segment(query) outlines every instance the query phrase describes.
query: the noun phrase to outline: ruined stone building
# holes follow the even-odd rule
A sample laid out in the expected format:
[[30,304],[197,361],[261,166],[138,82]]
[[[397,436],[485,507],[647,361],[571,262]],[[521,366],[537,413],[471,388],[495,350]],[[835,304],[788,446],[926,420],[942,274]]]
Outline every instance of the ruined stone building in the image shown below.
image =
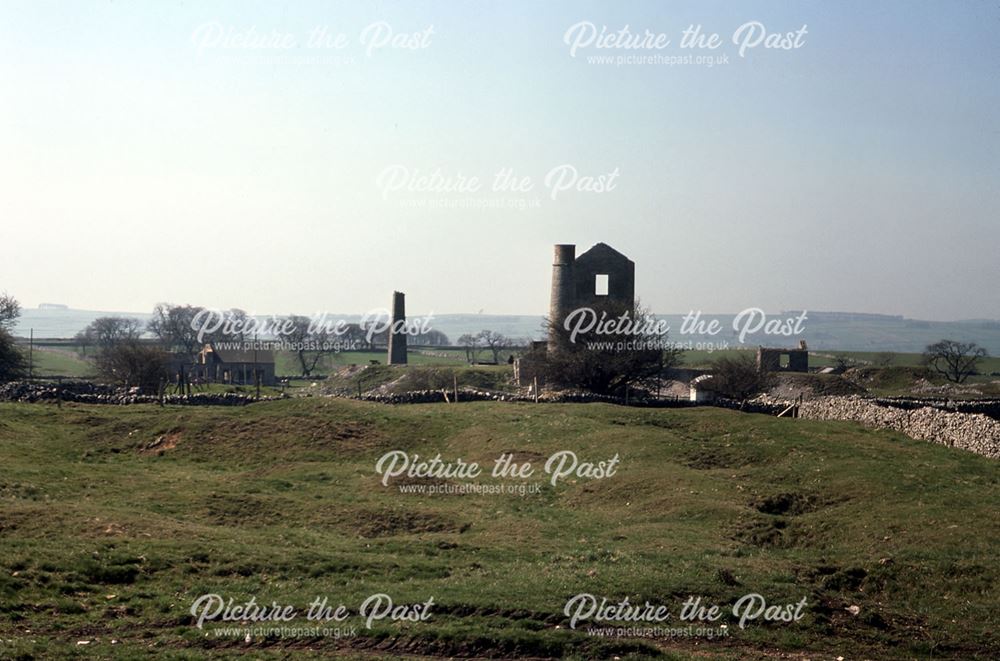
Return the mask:
[[758,369],[767,372],[809,372],[809,366],[808,349],[805,341],[801,340],[798,348],[787,349],[758,347],[756,360]]
[[575,256],[576,246],[572,244],[555,244],[551,283],[549,348],[554,350],[556,339],[552,329],[561,326],[565,318],[572,310],[583,307],[592,307],[609,300],[628,305],[631,309],[635,301],[634,284],[635,263],[605,243],[598,243],[583,254]]
[[577,308],[598,306],[603,302],[612,301],[633,307],[635,301],[634,262],[605,243],[599,243],[577,257],[574,244],[558,244],[554,246],[549,317],[549,336],[547,342],[534,343],[532,356],[514,361],[515,379],[522,385],[530,384],[537,376],[541,384],[544,371],[544,354],[558,349],[558,337],[555,329],[560,327],[568,314]]

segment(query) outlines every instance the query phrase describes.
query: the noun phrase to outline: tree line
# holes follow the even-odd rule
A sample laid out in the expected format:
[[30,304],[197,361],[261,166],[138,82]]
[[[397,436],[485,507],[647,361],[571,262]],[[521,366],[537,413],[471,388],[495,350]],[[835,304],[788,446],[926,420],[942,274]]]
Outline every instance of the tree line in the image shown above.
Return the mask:
[[[196,319],[206,308],[190,305],[158,304],[147,323],[132,317],[108,316],[96,319],[74,337],[76,342],[93,362],[102,380],[126,387],[136,387],[148,392],[158,389],[168,379],[171,362],[193,363],[206,342],[253,340],[247,332],[225,333],[221,330],[200,333]],[[680,363],[681,352],[668,347],[663,336],[629,336],[639,348],[615,349],[596,332],[569,339],[566,329],[546,326],[546,335],[556,338],[557,351],[529,347],[523,356],[544,365],[549,382],[607,394],[620,394],[630,389],[650,388],[661,381],[666,370]],[[349,324],[335,332],[299,314],[282,318],[288,333],[282,338],[297,348],[293,352],[302,375],[307,378],[315,372],[323,356],[341,350],[346,345],[368,351],[387,344],[389,330],[371,333],[359,324]],[[962,383],[977,372],[988,352],[974,343],[945,339],[927,346],[922,357],[925,369],[955,383]],[[704,386],[725,396],[742,401],[771,387],[771,376],[760,371],[750,356],[717,358],[710,371],[715,375]],[[12,333],[22,308],[14,297],[4,293],[0,295],[0,382],[24,378],[30,371],[27,358]],[[472,334],[463,334],[457,341],[470,363],[478,363],[484,351],[497,364],[513,359],[513,350],[524,344],[491,329]],[[446,334],[432,330],[411,336],[411,343],[427,346],[451,346]],[[222,313],[226,323],[221,328],[249,328],[247,312],[234,307]],[[624,314],[640,323],[651,318],[651,313],[637,304],[629,310],[602,310],[612,316]],[[875,366],[887,367],[892,363],[891,354],[876,356]]]

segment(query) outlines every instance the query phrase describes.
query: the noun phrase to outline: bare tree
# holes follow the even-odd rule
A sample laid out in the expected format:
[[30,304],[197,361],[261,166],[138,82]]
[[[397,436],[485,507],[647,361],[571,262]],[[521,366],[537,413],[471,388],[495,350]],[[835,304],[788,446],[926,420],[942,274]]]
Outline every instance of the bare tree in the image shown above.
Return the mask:
[[478,348],[479,336],[471,334],[463,334],[457,340],[458,344],[464,348],[467,362],[471,364],[476,362]]
[[855,366],[856,362],[853,358],[843,353],[838,353],[833,356],[834,367],[839,372],[843,372]]
[[943,340],[927,346],[923,355],[923,360],[928,366],[954,383],[962,383],[971,375],[977,373],[978,362],[989,355],[985,349],[972,342],[965,343],[951,340]]
[[0,329],[11,331],[21,313],[21,307],[18,301],[12,296],[4,292],[0,297]]
[[10,331],[20,315],[20,306],[17,300],[5,293],[0,296],[0,382],[7,381],[23,377],[28,371],[28,363],[24,355],[16,343]]
[[184,354],[188,359],[193,361],[196,354],[200,351],[202,344],[198,337],[198,329],[194,327],[192,323],[202,308],[196,306],[186,305],[181,306],[161,303],[154,308],[153,315],[147,325],[147,330],[159,340],[163,348],[168,351],[177,350]]
[[494,362],[500,364],[500,353],[513,345],[512,341],[505,336],[497,332],[489,330],[483,330],[478,335],[478,339],[482,341],[483,345],[492,353]]
[[142,324],[140,320],[134,318],[109,316],[95,319],[77,336],[78,340],[82,339],[96,346],[98,350],[107,350],[125,342],[134,342],[140,338],[142,331]]
[[354,349],[368,348],[370,350],[374,348],[372,343],[369,342],[367,335],[365,331],[360,324],[352,323],[346,325],[344,330],[341,334],[339,339],[341,344],[349,348]]
[[0,382],[8,381],[24,377],[27,372],[28,363],[24,355],[8,331],[0,328]]
[[772,373],[759,369],[756,363],[755,357],[748,354],[742,354],[735,357],[723,356],[713,361],[711,369],[712,377],[703,382],[702,388],[727,398],[744,403],[755,395],[765,392],[773,385],[775,377]]
[[[655,388],[665,371],[679,363],[682,352],[668,343],[666,331],[658,332],[659,322],[650,312],[639,305],[631,306],[610,300],[586,309],[597,318],[618,321],[619,329],[630,329],[626,332],[598,332],[597,327],[587,331],[571,330],[562,325],[549,328],[556,336],[556,349],[546,352],[539,362],[545,365],[545,374],[550,383],[580,388],[596,393],[617,395],[625,393],[630,388]],[[535,360],[533,351],[528,354],[529,360]]]
[[448,346],[450,342],[446,334],[439,330],[432,329],[425,332],[418,332],[411,335],[408,341],[415,346],[423,345],[428,346]]
[[[249,315],[241,309],[234,308],[218,313],[212,313],[206,321],[203,313],[213,312],[200,306],[161,304],[154,307],[153,316],[147,324],[147,330],[154,335],[166,350],[178,350],[192,359],[201,349],[203,344],[225,340],[236,341],[250,339],[251,333],[248,329]],[[219,326],[214,330],[203,333],[200,339],[201,321],[205,321],[209,326]],[[213,323],[220,320],[219,324]]]
[[159,347],[143,345],[133,339],[115,344],[100,352],[96,358],[96,364],[99,375],[104,381],[127,388],[138,387],[142,393],[155,394],[168,378],[169,355]]
[[877,367],[886,368],[892,366],[895,360],[895,355],[891,352],[880,352],[873,355],[872,363]]
[[94,344],[93,337],[88,333],[87,329],[79,331],[73,337],[75,345],[80,347],[82,355],[86,358],[87,352],[87,348]]
[[[249,330],[251,323],[251,317],[244,310],[237,308],[232,308],[222,313],[224,323],[220,330],[208,335],[208,341],[229,340],[235,341],[252,339],[253,332]],[[235,330],[228,335],[225,333],[227,327]]]
[[335,337],[327,330],[321,327],[313,328],[310,318],[300,315],[290,315],[286,320],[290,332],[283,338],[295,346],[293,350],[298,359],[303,377],[309,377],[316,368],[320,360],[324,355],[335,352],[334,348],[341,339]]

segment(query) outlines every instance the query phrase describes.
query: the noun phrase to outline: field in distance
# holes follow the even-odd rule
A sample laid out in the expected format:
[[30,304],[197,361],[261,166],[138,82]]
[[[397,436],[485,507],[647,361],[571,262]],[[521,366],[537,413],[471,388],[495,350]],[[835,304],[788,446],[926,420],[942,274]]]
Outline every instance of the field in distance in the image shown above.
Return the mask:
[[[1000,380],[992,374],[1000,373],[1000,357],[989,357],[980,361],[980,374],[969,378],[965,390],[952,388],[943,377],[920,372],[921,353],[838,352],[811,351],[809,364],[814,367],[834,366],[843,358],[862,372],[847,376],[858,386],[880,396],[946,396],[967,398],[1000,397]],[[460,385],[495,390],[510,390],[510,370],[503,357],[499,366],[481,365],[469,368],[465,350],[457,347],[430,348],[412,348],[408,353],[409,364],[420,369],[414,371],[410,378],[399,383],[396,390],[410,386],[414,389],[447,387],[452,383],[450,378],[428,378],[421,368],[438,368],[457,371]],[[384,351],[351,351],[323,356],[314,374],[332,376],[328,390],[355,392],[360,379],[365,390],[399,378],[384,368],[386,356]],[[86,379],[95,377],[94,365],[87,359],[93,348],[84,353],[81,348],[65,341],[45,340],[36,345],[34,352],[34,376],[44,378],[57,376]],[[288,351],[276,354],[276,373],[290,378],[290,394],[305,392],[316,382],[316,378],[302,378],[297,357]],[[743,355],[753,349],[706,352],[695,350],[684,352],[682,367],[709,368],[714,359]],[[254,389],[217,384],[198,388],[200,392],[253,391]],[[834,392],[846,391],[839,377],[831,377]],[[379,364],[361,377],[351,367],[372,367],[373,362]],[[888,368],[877,367],[887,359],[891,362]],[[277,390],[266,389],[261,394],[277,394]],[[816,392],[825,391],[823,384],[817,384]],[[492,358],[483,352],[480,359]]]

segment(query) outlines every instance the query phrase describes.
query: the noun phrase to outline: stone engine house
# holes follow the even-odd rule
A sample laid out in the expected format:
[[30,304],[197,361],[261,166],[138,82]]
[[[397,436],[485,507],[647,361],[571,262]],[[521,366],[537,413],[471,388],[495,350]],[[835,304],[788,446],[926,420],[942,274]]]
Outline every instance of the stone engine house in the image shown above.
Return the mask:
[[540,386],[544,381],[544,369],[547,353],[558,350],[559,340],[557,331],[569,313],[578,308],[593,307],[610,300],[633,307],[635,301],[634,262],[605,243],[599,243],[577,257],[574,244],[558,244],[554,246],[549,317],[549,336],[546,342],[533,342],[534,356],[520,358],[514,362],[515,380],[522,385],[531,384],[535,378]]
[[[635,263],[624,255],[604,243],[599,243],[577,257],[575,244],[557,244],[554,248],[549,319],[552,327],[558,327],[572,310],[583,307],[592,307],[608,299],[634,307],[635,293]],[[555,334],[550,331],[549,340],[549,350],[555,349]]]

